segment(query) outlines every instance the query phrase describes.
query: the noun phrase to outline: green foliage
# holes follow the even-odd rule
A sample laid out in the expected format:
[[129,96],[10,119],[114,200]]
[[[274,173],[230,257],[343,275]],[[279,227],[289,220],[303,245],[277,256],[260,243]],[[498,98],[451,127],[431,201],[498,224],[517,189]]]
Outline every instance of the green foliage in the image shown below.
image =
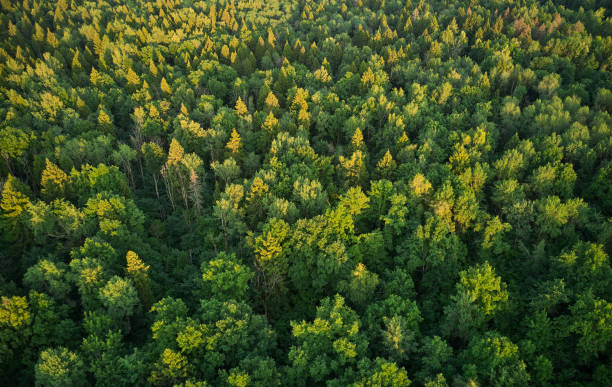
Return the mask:
[[500,277],[495,275],[495,271],[487,261],[483,264],[475,267],[471,267],[466,271],[460,272],[460,280],[457,286],[457,293],[467,293],[474,304],[475,303],[485,316],[490,316],[499,310],[504,307],[504,303],[508,301],[508,293],[506,289],[506,284],[502,282]]
[[99,296],[103,305],[107,308],[108,313],[111,318],[118,320],[131,316],[134,312],[135,307],[139,304],[137,293],[131,281],[123,279],[117,276],[113,276],[101,290],[100,288]]
[[214,297],[222,300],[227,299],[242,300],[246,298],[246,294],[249,287],[249,282],[253,276],[252,271],[247,267],[239,263],[234,254],[228,255],[224,253],[219,253],[216,258],[210,261],[202,263],[201,267],[204,293],[209,297]]
[[396,295],[392,295],[381,301],[370,304],[365,314],[364,321],[372,343],[381,343],[371,349],[374,352],[399,363],[402,363],[407,360],[415,353],[420,335],[419,324],[423,321],[419,309],[414,301],[405,300]]
[[507,338],[494,333],[490,333],[480,338],[476,338],[470,342],[469,348],[461,355],[465,360],[463,367],[464,376],[470,380],[479,383],[504,386],[522,386],[529,385],[530,377],[526,370],[525,364],[521,359],[518,351],[518,347]]
[[142,1],[0,1],[0,385],[318,386],[497,385],[612,385],[610,296],[612,292],[612,31],[607,3],[599,1],[439,1],[362,0]]
[[50,200],[64,196],[65,186],[68,179],[67,174],[46,158],[46,166],[42,173],[41,182],[41,194],[45,199]]
[[[152,328],[158,356],[148,380],[155,385],[171,383],[178,383],[193,379],[215,381],[217,376],[217,369],[238,368],[261,375],[257,377],[274,379],[274,372],[263,374],[259,367],[252,363],[253,359],[265,357],[273,344],[273,334],[267,326],[263,317],[253,313],[250,307],[243,302],[231,301],[221,301],[216,299],[202,300],[196,317],[186,317],[187,310],[181,301],[167,298],[154,305],[152,309],[156,314],[155,321]],[[268,362],[269,370],[274,370],[274,362]]]
[[87,384],[83,361],[74,353],[63,347],[45,350],[41,352],[39,360],[35,368],[35,385],[40,386],[83,386]]
[[61,300],[66,298],[71,289],[66,277],[67,268],[65,264],[61,263],[57,263],[47,260],[41,260],[35,265],[28,269],[24,276],[24,282],[31,288],[37,291],[49,293],[55,298]]
[[30,202],[28,195],[28,188],[16,178],[10,174],[3,186],[2,195],[0,202],[0,227],[2,231],[2,235],[3,245],[8,247],[7,251],[15,250],[16,253],[27,243],[28,233],[25,224],[25,212]]
[[354,366],[365,353],[368,343],[360,329],[360,325],[358,315],[344,303],[344,299],[337,295],[332,298],[324,298],[317,310],[315,320],[311,323],[304,321],[300,323],[292,322],[292,332],[296,344],[291,347],[289,354],[289,359],[292,364],[291,374],[292,382],[304,385],[312,382],[317,383],[327,378],[340,376],[344,372]]

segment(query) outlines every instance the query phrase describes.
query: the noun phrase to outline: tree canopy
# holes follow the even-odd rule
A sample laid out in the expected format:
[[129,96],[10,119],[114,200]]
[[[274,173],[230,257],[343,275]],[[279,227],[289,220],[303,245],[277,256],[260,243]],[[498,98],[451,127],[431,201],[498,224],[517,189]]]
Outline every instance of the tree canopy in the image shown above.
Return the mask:
[[142,385],[165,386],[443,386],[612,385],[612,17],[609,1],[421,0],[155,0],[0,0],[0,385],[23,386]]

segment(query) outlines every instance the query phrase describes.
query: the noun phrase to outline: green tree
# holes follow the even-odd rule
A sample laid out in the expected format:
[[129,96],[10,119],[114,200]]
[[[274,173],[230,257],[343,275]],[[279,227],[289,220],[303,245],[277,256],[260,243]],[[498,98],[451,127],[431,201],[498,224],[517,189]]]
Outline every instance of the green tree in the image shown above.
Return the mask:
[[202,263],[201,267],[204,295],[211,296],[223,300],[229,299],[238,300],[245,300],[246,298],[250,280],[253,278],[253,273],[248,267],[240,263],[234,254],[227,254],[222,252],[217,255],[215,259]]
[[148,273],[150,266],[145,264],[136,253],[131,250],[126,253],[126,260],[127,264],[126,268],[128,276],[131,278],[138,293],[138,297],[144,308],[146,311],[151,306],[153,299],[152,283]]
[[66,277],[68,266],[61,262],[57,263],[49,260],[43,259],[38,262],[33,266],[28,269],[24,276],[24,283],[34,290],[48,293],[58,300],[65,300],[69,294],[71,287]]
[[329,378],[337,377],[356,365],[359,360],[365,353],[368,343],[360,329],[360,321],[358,316],[354,311],[344,304],[344,299],[337,294],[334,298],[324,298],[317,310],[315,319],[311,324],[305,321],[291,323],[294,340],[296,344],[292,346],[289,352],[289,359],[293,367],[288,371],[292,382],[301,385],[320,382]]
[[20,253],[23,248],[29,243],[29,234],[25,222],[26,210],[30,202],[29,197],[29,188],[12,175],[9,175],[3,186],[0,204],[1,213],[0,214],[0,230],[2,233],[2,240],[6,250],[12,256]]
[[102,303],[108,310],[109,316],[118,321],[129,317],[134,313],[135,309],[139,304],[138,295],[131,280],[127,280],[117,276],[113,276],[104,287],[100,289],[99,296]]
[[463,361],[463,371],[465,376],[475,382],[503,386],[520,386],[529,385],[530,377],[526,370],[526,365],[520,357],[518,347],[507,338],[495,333],[489,333],[482,337],[477,337],[471,341],[468,349],[460,355]]
[[375,354],[394,360],[400,364],[406,361],[415,353],[420,336],[419,324],[423,321],[419,309],[414,301],[404,300],[399,296],[394,294],[381,301],[374,302],[369,305],[364,316],[364,327],[370,335],[370,342],[375,342],[383,344],[371,349]]
[[83,386],[87,385],[87,381],[83,362],[78,355],[60,346],[59,348],[49,349],[42,351],[38,362],[35,368],[35,386]]

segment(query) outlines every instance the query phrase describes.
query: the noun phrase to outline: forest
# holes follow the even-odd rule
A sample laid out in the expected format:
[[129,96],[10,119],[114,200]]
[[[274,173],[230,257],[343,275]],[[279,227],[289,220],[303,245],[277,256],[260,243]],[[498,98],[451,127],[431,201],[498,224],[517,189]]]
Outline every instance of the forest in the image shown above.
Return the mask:
[[0,386],[389,386],[612,386],[612,4],[604,0],[0,0]]

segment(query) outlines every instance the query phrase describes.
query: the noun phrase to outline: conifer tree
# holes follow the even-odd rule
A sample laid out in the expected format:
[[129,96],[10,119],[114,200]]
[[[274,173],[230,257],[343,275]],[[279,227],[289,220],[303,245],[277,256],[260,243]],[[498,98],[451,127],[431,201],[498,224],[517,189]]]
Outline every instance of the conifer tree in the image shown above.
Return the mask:
[[232,129],[232,133],[231,134],[230,139],[226,145],[226,148],[229,149],[233,156],[235,156],[239,152],[242,147],[241,137],[240,136],[236,130],[237,129]]
[[41,194],[48,202],[54,199],[63,197],[65,192],[66,186],[68,182],[68,178],[67,174],[54,164],[47,158],[45,161],[45,168],[42,173],[41,182]]
[[236,102],[235,107],[236,113],[240,116],[242,116],[249,113],[247,107],[242,100],[239,96]]
[[170,86],[166,80],[163,76],[160,85],[160,87],[161,91],[167,95],[171,95],[172,94],[172,90],[170,87]]

